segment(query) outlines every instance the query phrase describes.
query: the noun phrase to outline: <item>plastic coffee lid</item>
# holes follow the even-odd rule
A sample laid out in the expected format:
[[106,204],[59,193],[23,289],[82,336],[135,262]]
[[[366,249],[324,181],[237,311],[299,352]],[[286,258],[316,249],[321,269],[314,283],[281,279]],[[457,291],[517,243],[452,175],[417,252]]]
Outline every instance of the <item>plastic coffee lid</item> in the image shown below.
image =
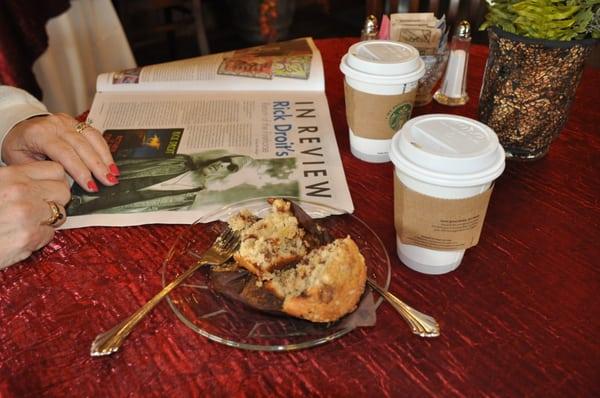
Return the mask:
[[412,177],[427,183],[444,186],[472,186],[485,184],[491,182],[501,174],[505,166],[505,154],[494,131],[486,125],[475,120],[460,116],[441,114],[432,114],[414,118],[405,123],[401,130],[394,135],[391,146],[390,159],[398,170]]
[[347,62],[348,66],[358,71],[374,74],[383,75],[393,75],[413,73],[418,67],[419,52],[411,45],[399,42],[379,40],[365,41],[356,43],[349,48]]
[[407,82],[415,81],[424,75],[425,71],[424,63],[419,54],[418,50],[409,44],[398,42],[382,40],[371,40],[356,43],[349,48],[348,52],[342,59],[340,68],[344,74],[355,79],[370,82],[382,82],[380,83],[404,81]]

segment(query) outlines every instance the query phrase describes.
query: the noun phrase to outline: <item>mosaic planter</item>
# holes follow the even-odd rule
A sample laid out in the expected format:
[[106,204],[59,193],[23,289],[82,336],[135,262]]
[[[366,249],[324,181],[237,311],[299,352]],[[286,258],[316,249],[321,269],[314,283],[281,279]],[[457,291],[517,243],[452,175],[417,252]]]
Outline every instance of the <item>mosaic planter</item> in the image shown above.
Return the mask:
[[584,63],[596,40],[556,41],[527,38],[509,33],[496,28],[489,29],[489,52],[479,102],[479,118],[496,132],[508,158],[527,160],[539,159],[547,153],[553,140],[559,135],[567,120],[570,106],[582,74]]

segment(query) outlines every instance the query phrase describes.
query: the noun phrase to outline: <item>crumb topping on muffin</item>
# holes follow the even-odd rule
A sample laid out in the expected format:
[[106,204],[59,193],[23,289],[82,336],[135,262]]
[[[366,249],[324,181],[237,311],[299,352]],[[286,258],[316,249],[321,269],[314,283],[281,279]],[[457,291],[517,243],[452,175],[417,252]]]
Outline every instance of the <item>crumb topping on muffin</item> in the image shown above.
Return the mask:
[[[242,224],[240,247],[234,258],[240,265],[256,275],[261,279],[269,278],[272,271],[298,261],[309,251],[304,240],[305,232],[299,225],[297,219],[290,210],[291,203],[277,198],[272,204],[272,211],[265,217],[249,224],[236,219],[231,227],[235,229]],[[244,220],[250,219],[244,216]]]

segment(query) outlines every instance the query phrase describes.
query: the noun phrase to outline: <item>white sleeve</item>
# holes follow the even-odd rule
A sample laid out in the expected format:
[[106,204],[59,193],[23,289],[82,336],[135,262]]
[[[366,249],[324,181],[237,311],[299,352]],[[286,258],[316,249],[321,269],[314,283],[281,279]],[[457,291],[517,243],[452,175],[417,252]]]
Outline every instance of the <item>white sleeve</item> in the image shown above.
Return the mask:
[[[25,91],[15,87],[0,85],[0,148],[1,150],[4,139],[7,134],[15,125],[24,120],[34,116],[50,114],[41,102]],[[0,164],[3,164],[2,161],[0,154]]]

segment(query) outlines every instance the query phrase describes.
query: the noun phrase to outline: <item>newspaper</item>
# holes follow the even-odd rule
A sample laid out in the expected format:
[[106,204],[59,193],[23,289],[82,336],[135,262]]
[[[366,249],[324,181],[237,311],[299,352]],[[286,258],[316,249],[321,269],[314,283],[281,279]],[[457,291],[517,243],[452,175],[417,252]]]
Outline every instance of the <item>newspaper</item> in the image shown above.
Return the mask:
[[104,134],[120,172],[120,183],[112,187],[100,186],[99,193],[89,193],[74,184],[65,228],[92,226],[123,226],[156,223],[192,223],[218,208],[247,199],[275,196],[294,197],[327,205],[345,212],[354,211],[341,161],[324,90],[324,77],[321,57],[312,40],[306,38],[259,47],[101,75],[97,79],[97,90],[88,119]]

